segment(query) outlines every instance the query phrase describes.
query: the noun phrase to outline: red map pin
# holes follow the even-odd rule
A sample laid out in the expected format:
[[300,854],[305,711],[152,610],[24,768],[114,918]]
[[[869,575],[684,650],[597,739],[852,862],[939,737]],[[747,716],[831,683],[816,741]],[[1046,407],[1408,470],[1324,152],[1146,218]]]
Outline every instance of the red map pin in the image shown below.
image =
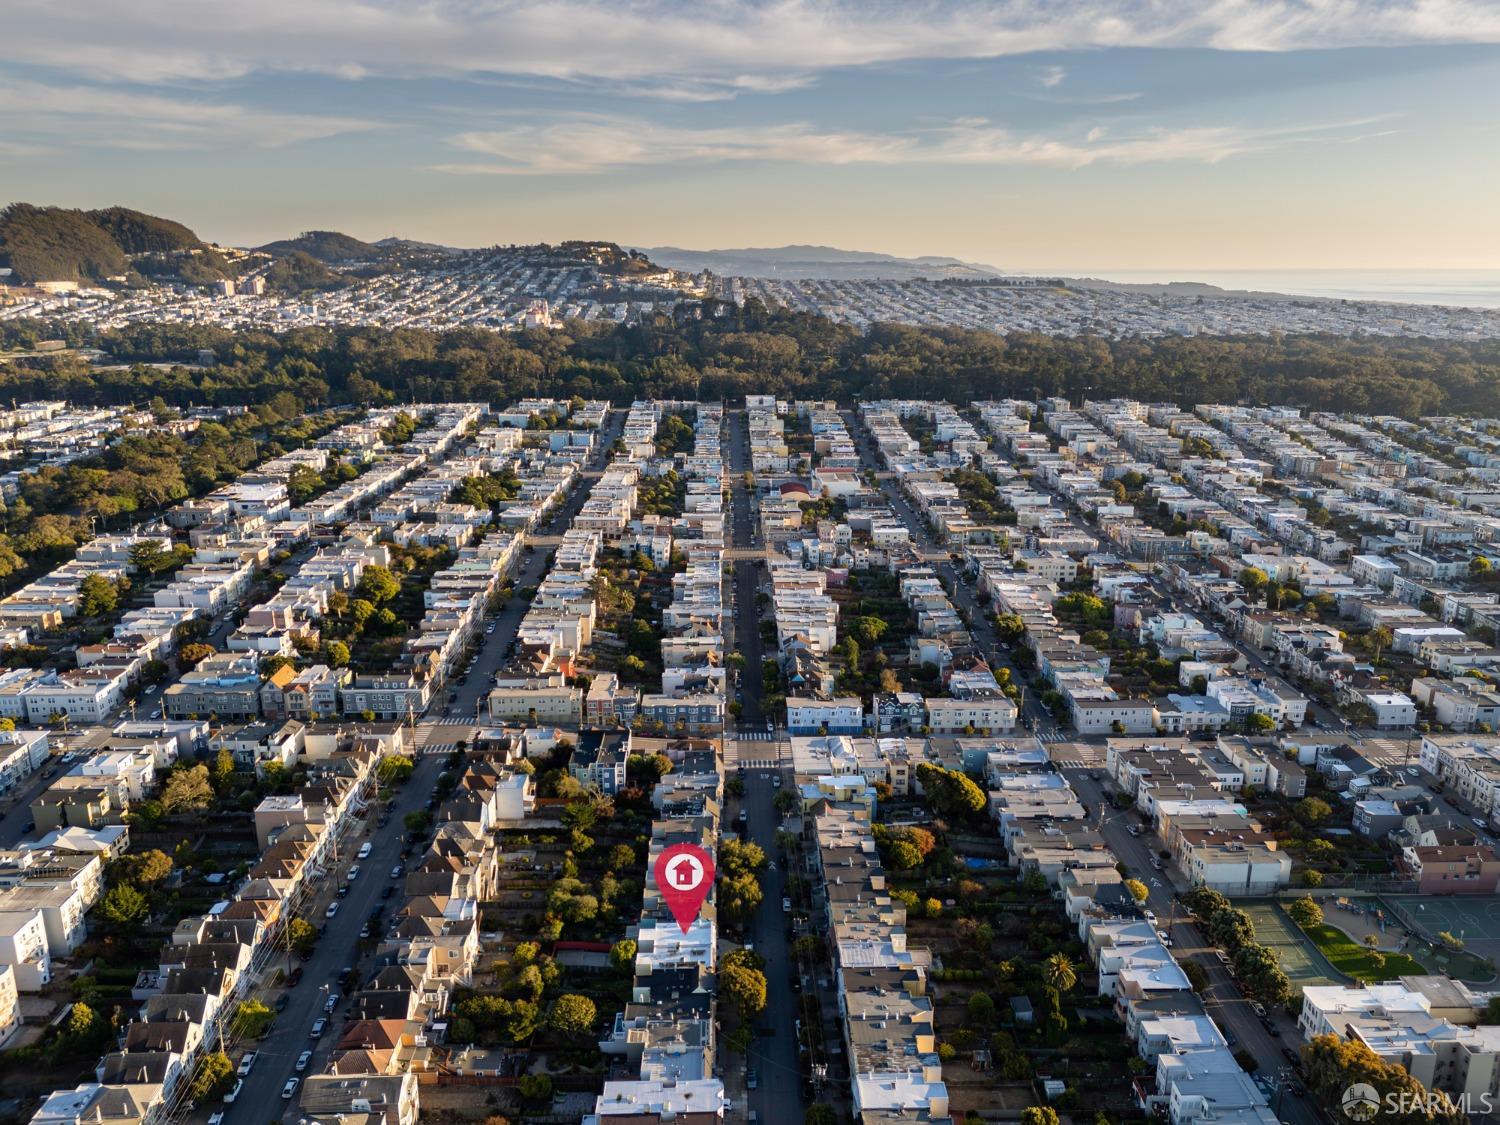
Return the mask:
[[702,848],[689,844],[677,844],[664,849],[657,857],[653,869],[655,880],[669,909],[684,933],[688,933],[712,887],[715,873],[714,858]]

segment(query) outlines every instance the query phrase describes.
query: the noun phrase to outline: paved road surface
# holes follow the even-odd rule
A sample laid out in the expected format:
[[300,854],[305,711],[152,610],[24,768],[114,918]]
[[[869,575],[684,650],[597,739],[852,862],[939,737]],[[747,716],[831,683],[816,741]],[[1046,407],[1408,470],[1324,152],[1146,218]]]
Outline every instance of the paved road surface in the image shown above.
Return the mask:
[[[973,588],[960,574],[949,555],[935,539],[920,516],[894,482],[894,474],[879,474],[879,485],[893,511],[909,530],[919,554],[930,563],[945,582],[953,602],[964,617],[977,646],[987,656],[992,668],[1008,667],[1016,684],[1025,684],[1025,678],[1011,660],[1007,650],[1001,643],[990,617],[990,609],[980,602]],[[879,469],[878,455],[873,440],[859,415],[852,410],[841,413],[867,469]],[[1029,729],[1041,733],[1060,729],[1034,692],[1028,691],[1023,696],[1022,719]]]
[[[758,588],[763,578],[763,564],[742,559],[734,565],[732,640],[734,650],[743,654],[746,662],[738,677],[742,711],[738,724],[741,730],[763,731],[767,716],[762,707],[763,690],[762,661],[764,657],[759,629]],[[743,482],[743,475],[751,466],[746,413],[737,410],[728,412],[726,429],[729,437],[729,473],[732,484],[731,499],[732,508],[731,541],[735,548],[751,547],[756,526],[750,495]],[[770,757],[771,745],[765,747]]]
[[[438,726],[428,733],[424,727],[421,745],[449,743],[468,738],[474,723],[485,721],[481,709],[493,683],[495,674],[505,663],[507,650],[530,603],[517,594],[511,598],[491,621],[495,626],[495,633],[482,636],[482,644],[469,675],[450,682],[445,692],[428,712],[433,719],[448,716],[465,720],[463,724]],[[601,431],[595,450],[569,496],[547,523],[538,527],[527,541],[534,549],[523,555],[512,584],[516,591],[539,584],[550,566],[550,549],[544,544],[556,542],[582,506],[608,455],[609,447],[623,429],[624,413],[611,410]],[[457,691],[458,699],[449,704],[446,693]]]
[[[320,924],[354,853],[366,839],[374,845],[371,855],[359,863],[361,871],[305,966],[302,983],[290,990],[287,1008],[277,1018],[268,1037],[258,1045],[258,1058],[235,1104],[226,1108],[225,1125],[259,1123],[280,1116],[289,1106],[279,1096],[300,1052],[313,1047],[315,1055],[303,1076],[319,1073],[341,1033],[348,998],[370,967],[359,958],[358,933],[375,904],[384,906],[383,922],[388,924],[401,900],[400,882],[389,900],[379,897],[405,845],[402,818],[426,805],[442,767],[440,756],[419,756],[413,776],[392,801],[390,823],[366,836],[350,834],[341,847],[342,862],[303,912],[310,920]],[[478,702],[484,698],[528,604],[516,596],[495,619],[495,633],[487,634],[470,675],[456,686],[460,696],[452,713],[473,719]],[[586,495],[591,482],[623,423],[623,415],[613,411],[585,476],[540,535],[567,527]],[[317,1042],[308,1038],[311,1026],[320,1015],[338,972],[347,965],[357,969],[325,1034]],[[469,737],[470,726],[423,721],[418,724],[418,744],[433,745]],[[514,584],[518,587],[535,584],[546,570],[547,551],[539,549],[524,557]],[[202,1119],[217,1106],[206,1106],[196,1115]],[[434,717],[445,712],[444,701],[433,708]],[[272,964],[286,965],[284,956]]]
[[[303,912],[315,925],[325,921],[324,910],[360,845],[367,840],[374,846],[370,857],[358,862],[362,871],[336,914],[318,941],[311,959],[304,963],[304,978],[289,993],[288,1007],[278,1015],[267,1038],[256,1045],[258,1058],[235,1104],[226,1108],[225,1125],[255,1125],[281,1116],[290,1106],[279,1098],[282,1086],[293,1074],[294,1062],[303,1049],[314,1048],[314,1057],[303,1076],[319,1073],[342,1032],[349,996],[370,970],[369,959],[360,957],[358,933],[374,905],[384,906],[384,922],[388,924],[400,899],[400,883],[391,899],[380,899],[381,888],[390,883],[389,870],[402,859],[403,840],[402,817],[424,807],[442,767],[440,758],[419,758],[411,780],[398,791],[391,804],[391,823],[364,836],[357,823],[340,845],[340,861]],[[320,1015],[338,972],[347,965],[356,970],[324,1035],[317,1042],[308,1038],[311,1026]],[[272,961],[272,966],[286,966],[284,956]],[[200,1107],[199,1118],[217,1107]],[[230,1055],[238,1062],[239,1050]],[[367,823],[375,824],[373,811]]]
[[785,932],[792,921],[782,908],[786,876],[773,838],[782,821],[774,807],[774,771],[746,771],[746,794],[741,805],[748,813],[748,838],[761,846],[777,867],[766,871],[761,881],[765,895],[747,937],[766,961],[767,1009],[757,1022],[771,1029],[772,1035],[757,1037],[749,1051],[748,1061],[759,1073],[759,1088],[748,1092],[748,1104],[767,1125],[793,1125],[804,1117],[795,1027],[799,994],[792,990],[793,962]]
[[[1147,905],[1157,916],[1159,925],[1173,940],[1177,960],[1192,959],[1205,968],[1211,986],[1204,998],[1208,1013],[1236,1040],[1233,1049],[1246,1051],[1260,1065],[1257,1073],[1268,1076],[1283,1075],[1288,1065],[1281,1048],[1300,1046],[1302,1040],[1294,1022],[1282,1012],[1272,1012],[1272,1019],[1281,1033],[1278,1038],[1270,1035],[1213,952],[1213,948],[1193,923],[1185,920],[1185,913],[1176,901],[1176,890],[1166,872],[1155,872],[1150,864],[1158,849],[1154,833],[1132,836],[1127,826],[1140,823],[1133,813],[1113,809],[1101,782],[1093,779],[1091,770],[1065,770],[1066,778],[1092,813],[1104,813],[1098,827],[1110,849],[1128,867],[1130,876],[1147,883],[1150,893]],[[1291,1125],[1315,1125],[1319,1118],[1313,1106],[1302,1098],[1287,1094],[1280,1098],[1279,1118]]]

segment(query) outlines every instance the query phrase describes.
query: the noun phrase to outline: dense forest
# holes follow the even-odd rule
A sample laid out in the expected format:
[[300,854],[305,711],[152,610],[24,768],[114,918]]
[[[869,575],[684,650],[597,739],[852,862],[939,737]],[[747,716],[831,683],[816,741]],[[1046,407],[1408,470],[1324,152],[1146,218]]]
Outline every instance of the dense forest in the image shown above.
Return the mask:
[[0,212],[0,266],[9,267],[18,281],[94,281],[125,273],[129,267],[125,252],[110,234],[91,219],[87,212],[52,207],[42,208],[17,202]]
[[177,222],[121,207],[87,211],[15,203],[0,211],[0,265],[13,269],[16,279],[27,283],[48,280],[92,282],[127,274],[131,267],[129,256],[143,254],[169,255],[200,248],[204,245],[190,229]]
[[321,262],[338,264],[357,261],[368,261],[381,258],[384,253],[382,248],[342,233],[331,231],[307,231],[294,238],[281,240],[257,248],[263,251],[277,255],[305,254]]
[[204,244],[191,229],[178,222],[126,208],[116,206],[104,209],[86,212],[86,217],[111,237],[125,254],[167,253],[201,248]]
[[[901,396],[949,399],[1128,396],[1148,401],[1278,404],[1415,417],[1440,412],[1500,414],[1500,342],[1331,336],[1205,337],[1114,340],[880,325],[863,332],[814,315],[767,309],[754,300],[741,307],[710,303],[628,325],[570,322],[560,331],[499,332],[479,329],[296,328],[280,334],[164,324],[135,325],[104,334],[97,342],[122,363],[195,363],[202,349],[218,358],[213,370],[146,368],[97,370],[68,355],[0,367],[0,397],[54,397],[118,404],[158,396],[173,406],[262,402],[281,391],[294,394],[309,408],[327,404],[388,402],[408,399],[505,401],[528,395],[602,397],[622,404],[638,397],[736,399],[747,393],[840,398]],[[77,326],[0,322],[0,346],[21,346],[67,334],[80,343]]]

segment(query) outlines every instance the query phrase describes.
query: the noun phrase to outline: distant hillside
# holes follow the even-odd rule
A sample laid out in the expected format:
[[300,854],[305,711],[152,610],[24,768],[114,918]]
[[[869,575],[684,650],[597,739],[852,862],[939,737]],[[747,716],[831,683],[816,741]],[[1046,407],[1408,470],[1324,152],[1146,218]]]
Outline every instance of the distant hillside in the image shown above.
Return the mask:
[[408,239],[397,236],[390,236],[376,241],[373,245],[381,250],[390,251],[413,251],[430,252],[446,254],[456,254],[466,252],[460,248],[434,243]]
[[86,212],[86,216],[113,238],[117,245],[127,254],[166,253],[203,248],[204,244],[191,229],[180,223],[127,208],[119,206]]
[[325,263],[332,264],[376,260],[382,257],[382,248],[339,232],[331,231],[307,231],[295,238],[276,241],[257,248],[262,251],[276,255],[287,255],[300,252]]
[[295,251],[288,254],[279,255],[264,275],[268,289],[273,293],[293,294],[339,288],[347,284],[347,279],[310,254],[300,251]]
[[765,278],[887,279],[906,280],[922,277],[933,279],[975,279],[1000,276],[1000,271],[988,266],[963,262],[954,258],[931,256],[904,258],[873,252],[853,251],[824,246],[790,245],[776,248],[744,248],[700,251],[671,247],[648,248],[643,252],[652,260],[664,266],[690,272],[712,271],[717,274]]
[[0,267],[10,267],[15,280],[24,283],[43,281],[68,281],[91,282],[126,273],[129,267],[125,253],[112,236],[83,211],[16,203],[0,211]]

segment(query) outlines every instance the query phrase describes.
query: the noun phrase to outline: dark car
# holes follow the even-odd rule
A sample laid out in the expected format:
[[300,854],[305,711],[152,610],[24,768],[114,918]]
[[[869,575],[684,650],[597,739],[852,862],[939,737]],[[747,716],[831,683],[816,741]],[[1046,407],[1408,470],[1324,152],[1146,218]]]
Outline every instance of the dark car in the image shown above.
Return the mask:
[[1282,1054],[1293,1067],[1300,1067],[1301,1063],[1301,1057],[1299,1052],[1295,1049],[1289,1046],[1285,1046],[1280,1049]]
[[293,967],[287,978],[287,983],[288,987],[294,987],[299,984],[304,974],[304,969],[301,965]]

